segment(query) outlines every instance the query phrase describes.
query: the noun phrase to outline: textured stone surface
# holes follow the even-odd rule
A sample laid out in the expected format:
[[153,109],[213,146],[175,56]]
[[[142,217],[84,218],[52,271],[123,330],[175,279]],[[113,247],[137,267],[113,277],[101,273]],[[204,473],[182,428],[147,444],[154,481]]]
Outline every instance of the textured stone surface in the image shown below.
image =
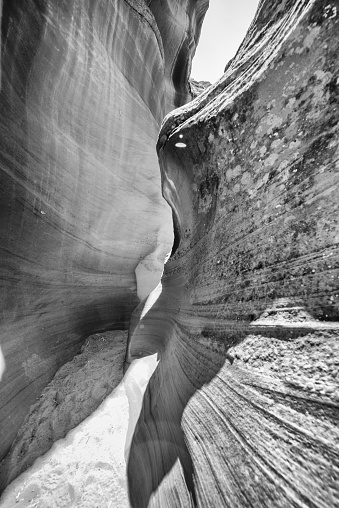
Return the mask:
[[31,407],[29,413],[22,424],[9,452],[0,467],[1,475],[0,490],[13,479],[33,464],[34,460],[48,451],[54,442],[65,437],[67,433],[95,411],[101,403],[120,382],[123,376],[123,365],[126,349],[127,331],[116,331],[92,335],[86,340],[79,355],[76,355],[72,361],[65,364],[58,370],[53,379],[42,392],[38,400]]
[[200,507],[336,507],[339,503],[339,376],[338,369],[339,301],[339,267],[338,64],[339,2],[316,0],[264,0],[236,57],[230,62],[222,79],[189,104],[168,115],[161,130],[158,145],[164,195],[173,208],[175,220],[175,253],[167,264],[155,305],[149,309],[143,304],[135,311],[130,332],[129,359],[159,351],[161,361],[149,384],[130,452],[128,468],[131,505],[140,508],[148,506],[189,506],[190,501]]
[[[159,168],[155,148],[159,127],[165,113],[188,99],[187,74],[207,2],[188,0],[180,3],[168,1],[162,11],[163,2],[135,0],[40,0],[6,0],[2,3],[2,45],[0,109],[0,207],[1,349],[7,365],[0,386],[0,459],[5,455],[30,406],[59,367],[79,351],[84,338],[95,331],[127,327],[131,312],[139,302],[135,270],[144,257],[153,262],[154,288],[162,270],[162,262],[172,245],[173,234],[170,208],[161,197]],[[138,287],[138,293],[143,296],[152,288],[149,283],[147,287]],[[179,56],[187,62],[187,66],[177,65]],[[0,375],[4,367],[0,354]]]
[[[85,508],[103,507],[110,508],[129,508],[126,467],[125,462],[136,422],[139,415],[145,388],[158,362],[155,355],[149,357],[135,360],[121,382],[95,411],[83,422],[67,434],[66,438],[58,440],[45,455],[36,460],[32,466],[12,482],[5,490],[0,499],[1,508],[10,508],[14,506],[20,508]],[[97,383],[92,369],[88,374],[93,383]],[[76,365],[72,362],[68,366],[70,373]],[[110,346],[113,352],[117,343],[113,341]],[[112,364],[112,370],[119,365]],[[121,349],[118,343],[117,352]]]
[[72,507],[83,508],[90,508],[102,506],[110,508],[129,508],[126,484],[124,445],[128,424],[128,415],[129,405],[123,386],[119,386],[90,417],[83,422],[63,439],[57,441],[47,454],[37,460],[31,468],[13,481],[3,494],[0,501],[2,508],[10,508],[14,506],[20,508],[68,508]]
[[[339,292],[338,219],[338,49],[339,1],[303,0],[264,0],[243,44],[220,81],[202,93],[195,101],[171,114],[164,123],[158,143],[164,195],[173,208],[176,235],[174,255],[166,266],[162,284],[135,310],[131,322],[128,361],[158,351],[160,362],[150,381],[130,449],[128,479],[131,506],[263,507],[334,508],[339,504],[338,299]],[[35,506],[38,496],[49,506],[45,491],[57,484],[56,498],[61,506],[104,503],[113,486],[120,497],[119,471],[98,473],[97,469],[113,460],[114,439],[110,434],[109,404],[102,406],[109,444],[102,460],[85,460],[86,441],[97,432],[97,420],[83,426],[85,432],[70,434],[70,440],[56,449],[65,465],[55,484],[53,475],[58,463],[40,461],[51,476],[51,484],[35,469],[42,493],[31,479],[18,480],[18,503]],[[124,402],[113,405],[123,427],[127,423],[127,408]],[[33,373],[40,360],[27,356],[26,370]],[[82,474],[72,476],[78,464],[83,465]],[[145,266],[157,248],[156,241],[146,260]],[[97,450],[95,438],[87,449]],[[72,486],[80,485],[85,498]],[[70,460],[76,451],[81,459]],[[117,456],[122,457],[122,441]]]
[[211,86],[211,83],[207,81],[197,81],[191,78],[189,81],[192,97],[195,98],[197,97],[203,92],[210,86]]

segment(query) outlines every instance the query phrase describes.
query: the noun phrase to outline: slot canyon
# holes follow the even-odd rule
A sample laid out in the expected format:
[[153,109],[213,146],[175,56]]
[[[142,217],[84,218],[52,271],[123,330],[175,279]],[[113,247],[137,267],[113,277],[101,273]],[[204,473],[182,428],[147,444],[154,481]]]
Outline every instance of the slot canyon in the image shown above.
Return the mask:
[[[339,0],[262,0],[240,47],[215,84],[191,80],[191,67],[209,0],[1,0],[0,173],[0,276],[1,282],[0,397],[0,508],[193,507],[205,508],[334,508],[339,505],[339,78]],[[214,49],[223,60],[223,48]]]

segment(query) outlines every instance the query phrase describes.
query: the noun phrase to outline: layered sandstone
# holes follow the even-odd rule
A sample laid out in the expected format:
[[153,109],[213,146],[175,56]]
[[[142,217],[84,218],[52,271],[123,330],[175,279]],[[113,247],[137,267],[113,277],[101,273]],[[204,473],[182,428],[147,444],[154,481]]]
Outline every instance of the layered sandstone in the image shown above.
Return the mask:
[[[54,451],[36,464],[32,478],[28,473],[18,482],[16,503],[36,502],[38,496],[48,505],[53,498],[64,507],[111,503],[112,485],[126,506],[127,501],[116,480],[119,475],[111,472],[117,456],[122,462],[123,444],[120,440],[115,458],[113,451],[116,441],[108,429],[117,417],[127,437],[129,494],[132,507],[162,506],[239,507],[336,507],[339,502],[339,440],[338,313],[339,309],[338,190],[338,49],[339,1],[314,0],[263,0],[245,39],[220,81],[200,94],[194,101],[170,114],[162,125],[158,145],[163,194],[172,208],[175,233],[173,253],[166,266],[162,282],[133,313],[129,333],[128,362],[156,352],[160,360],[146,390],[133,439],[127,425],[126,387],[116,392],[90,419],[55,446]],[[133,425],[146,382],[133,379],[134,363],[125,380],[130,381],[129,408],[134,410],[130,421]],[[88,441],[90,451],[98,450],[97,429],[102,414],[107,440],[98,464],[85,453]],[[157,257],[157,241],[141,263],[147,268]],[[160,14],[155,11],[160,38],[165,38]],[[168,95],[167,71],[164,71],[164,88],[173,104],[178,94]],[[173,5],[164,2],[164,14],[177,12]],[[46,491],[58,481],[58,491],[52,495]],[[84,475],[72,475],[80,463]],[[57,479],[60,463],[66,465]],[[37,493],[37,477],[43,489]],[[146,275],[141,265],[136,273]],[[149,2],[150,9],[158,2]]]
[[173,209],[175,228],[175,252],[168,262],[152,309],[141,304],[134,315],[130,332],[129,360],[158,351],[161,362],[150,381],[130,451],[128,470],[131,505],[140,508],[149,506],[250,507],[336,507],[339,503],[339,340],[339,274],[338,57],[339,1],[314,0],[264,0],[235,58],[230,63],[221,79],[192,102],[168,115],[162,126],[158,146],[164,196]]
[[[187,81],[191,61],[207,1],[166,2],[165,10],[161,1],[123,0],[75,0],[63,1],[3,0],[2,4],[2,50],[0,108],[1,150],[0,172],[1,330],[0,376],[3,369],[2,353],[7,364],[0,385],[0,459],[6,454],[29,408],[59,367],[79,352],[85,337],[98,330],[127,328],[132,311],[143,297],[158,284],[166,254],[171,250],[173,238],[171,210],[161,196],[159,168],[154,145],[165,113],[189,99]],[[177,64],[179,55],[187,63],[186,67]],[[146,267],[135,270],[144,258]],[[145,284],[145,269],[148,274],[147,288]]]

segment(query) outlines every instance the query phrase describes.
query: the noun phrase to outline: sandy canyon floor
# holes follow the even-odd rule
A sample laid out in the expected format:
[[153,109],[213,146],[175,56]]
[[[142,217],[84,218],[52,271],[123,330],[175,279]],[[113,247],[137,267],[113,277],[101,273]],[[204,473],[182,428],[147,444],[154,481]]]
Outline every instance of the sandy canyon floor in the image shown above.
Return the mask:
[[[36,460],[33,465],[10,484],[4,492],[0,501],[1,508],[19,507],[26,508],[66,508],[70,507],[93,508],[123,508],[129,506],[127,490],[126,458],[135,424],[139,415],[144,389],[157,364],[156,356],[150,356],[133,362],[123,379],[91,415],[73,429],[68,432],[65,438],[57,440],[46,454]],[[67,407],[70,418],[90,386],[90,393],[103,395],[104,376],[109,376],[112,383],[122,377],[122,364],[123,360],[125,332],[109,332],[102,334],[96,334],[88,339],[80,355],[61,368],[45,393],[57,384],[61,393],[60,377],[64,379],[64,384],[70,385],[69,379],[72,378],[72,396]],[[115,361],[107,363],[107,342]],[[54,429],[58,427],[56,419],[61,417],[56,413],[54,417]],[[53,414],[53,409],[49,407],[49,415]],[[52,399],[45,394],[45,400]]]

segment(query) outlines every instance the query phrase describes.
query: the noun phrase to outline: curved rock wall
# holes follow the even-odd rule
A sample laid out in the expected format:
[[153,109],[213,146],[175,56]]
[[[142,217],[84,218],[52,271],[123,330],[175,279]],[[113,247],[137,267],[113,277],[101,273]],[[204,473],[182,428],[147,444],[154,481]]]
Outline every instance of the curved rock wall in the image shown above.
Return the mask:
[[188,80],[190,73],[192,61],[200,34],[203,19],[209,4],[209,0],[183,0],[179,2],[172,0],[144,0],[152,11],[155,18],[164,43],[164,52],[166,65],[165,72],[165,84],[166,88],[165,99],[169,105],[169,110],[172,109],[172,103],[176,108],[192,99]]
[[162,172],[163,194],[172,207],[175,220],[176,251],[165,267],[161,292],[152,308],[142,305],[135,311],[130,331],[129,360],[158,351],[161,359],[147,390],[131,448],[128,469],[131,505],[140,508],[149,506],[278,507],[333,507],[338,505],[339,443],[339,293],[338,56],[339,2],[316,0],[263,0],[237,56],[229,64],[222,79],[189,104],[168,115],[161,130],[158,149]]
[[[0,371],[4,354],[6,368],[0,386],[0,459],[6,454],[28,409],[58,368],[80,350],[83,339],[94,331],[127,327],[131,312],[138,303],[135,270],[141,260],[153,253],[157,266],[171,248],[173,239],[171,210],[161,196],[159,167],[154,146],[164,114],[187,98],[186,90],[180,88],[187,77],[184,71],[178,83],[169,84],[179,50],[190,61],[186,39],[195,40],[207,2],[188,0],[180,5],[168,1],[162,24],[179,19],[175,38],[169,41],[163,40],[164,26],[158,27],[157,15],[152,15],[159,3],[153,1],[149,8],[143,0],[38,0],[5,0],[2,4],[2,48],[0,110],[0,167],[1,333]],[[199,23],[189,21],[199,8]],[[150,289],[138,288],[143,296]],[[170,43],[171,50],[163,50]]]

